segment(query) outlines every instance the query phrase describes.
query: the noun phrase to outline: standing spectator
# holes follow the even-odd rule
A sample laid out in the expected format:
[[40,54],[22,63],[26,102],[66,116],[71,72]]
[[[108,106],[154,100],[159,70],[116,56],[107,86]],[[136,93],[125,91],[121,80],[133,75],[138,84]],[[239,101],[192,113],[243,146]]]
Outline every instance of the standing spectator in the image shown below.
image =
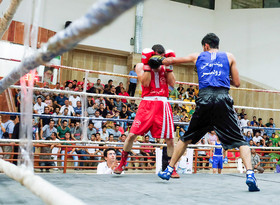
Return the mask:
[[57,129],[54,126],[55,123],[54,120],[51,119],[48,125],[47,124],[42,128],[40,134],[42,140],[43,138],[43,140],[49,137],[51,137],[51,136],[53,132],[56,133],[57,133]]
[[257,169],[256,170],[260,172],[258,173],[263,173],[264,171],[264,170],[260,165],[261,163],[260,158],[258,154],[256,154],[256,150],[255,149],[251,149],[251,157],[252,165],[253,169]]
[[59,107],[60,109],[64,104],[65,106],[65,100],[68,100],[68,98],[63,95],[65,94],[61,93],[60,92],[59,96],[56,97],[54,102],[55,106]]
[[[51,149],[52,144],[45,144],[45,146],[41,147],[41,149],[40,153],[45,153],[49,154],[52,153],[52,147]],[[52,161],[39,161],[39,166],[55,166],[55,163]],[[40,155],[39,158],[41,160],[51,160],[51,155]],[[50,172],[49,169],[51,168],[45,168],[46,170],[46,172]],[[47,137],[46,140],[50,140],[52,139],[51,137]],[[43,172],[43,168],[40,168],[41,172]]]
[[101,133],[102,131],[102,122],[103,121],[99,120],[104,118],[101,116],[100,117],[100,112],[98,111],[96,111],[94,116],[93,119],[99,119],[97,120],[92,120],[92,123],[94,123],[94,129],[96,129],[96,132]]
[[[10,120],[7,121],[4,125],[5,130],[8,135],[3,137],[6,139],[12,139],[13,131],[14,133],[15,123],[16,125],[19,121],[19,118],[16,116],[10,116]],[[6,152],[12,152],[12,146],[3,146],[3,151]],[[10,159],[10,154],[5,154],[3,158],[6,159]]]
[[124,82],[120,82],[118,86],[114,89],[116,89],[116,93],[118,96],[120,92],[121,94],[121,89],[123,88],[124,90],[123,83]]
[[64,113],[64,109],[68,108],[66,109],[68,109],[68,113],[67,114],[68,116],[72,116],[75,115],[74,109],[73,106],[70,105],[69,100],[65,100],[65,105],[64,105],[60,108],[60,112],[61,114]]
[[104,93],[109,93],[110,92],[113,85],[113,80],[110,79],[108,82],[109,83],[105,85],[104,89]]
[[[118,95],[123,96],[128,96],[130,95],[126,92],[124,88],[121,88],[121,92],[119,93],[118,94]],[[126,99],[122,99],[120,100],[124,103],[127,103],[127,100]]]
[[[133,96],[135,95],[135,91],[137,86],[137,79],[135,78],[130,78],[130,80],[128,82],[128,92],[129,96]],[[133,70],[132,69],[129,73],[130,76],[137,76],[137,73],[136,75],[135,69],[136,65],[134,65]]]
[[97,169],[97,174],[113,174],[114,169],[118,166],[118,163],[116,159],[116,153],[114,148],[107,148],[104,152],[104,156],[105,162],[98,164]]
[[99,79],[97,79],[97,83],[94,84],[95,90],[96,88],[96,93],[103,94],[104,90],[104,88],[102,84],[101,85],[101,80]]
[[65,133],[68,132],[69,132],[71,136],[70,129],[67,125],[67,120],[63,120],[62,123],[62,125],[57,128],[58,136],[59,139],[61,140],[65,140]]
[[[57,155],[60,151],[60,147],[58,147],[56,146],[61,144],[52,144],[51,148],[52,150],[52,154],[54,155],[51,155],[51,157],[54,161],[55,166],[57,167],[57,159],[58,155]],[[57,133],[52,133],[51,138],[52,141],[59,141],[61,140],[57,139]],[[58,170],[58,168],[54,168],[54,170]]]
[[80,98],[80,97],[76,95],[71,95],[69,98],[70,105],[74,107],[73,108],[77,107],[77,102],[82,100]]
[[0,139],[4,138],[3,137],[3,135],[6,131],[4,123],[2,123],[2,116],[0,116]]
[[[75,148],[67,147],[68,148],[64,147],[63,147],[62,146],[61,151],[62,149],[61,154],[64,154],[61,157],[62,162],[61,163],[62,168],[64,165],[65,152],[67,149],[67,153],[71,155],[76,155],[77,153],[75,152]],[[71,142],[70,139],[71,134],[70,131],[68,131],[65,133],[65,137],[63,141],[64,141],[66,142],[61,144],[64,145],[72,145],[72,144],[68,142]],[[78,161],[77,163],[78,157],[79,156],[72,156],[75,161],[74,163],[74,167],[76,167],[78,166]],[[78,170],[79,169],[75,168],[74,170]]]
[[39,95],[39,97],[37,97],[37,102],[34,106],[34,110],[35,114],[42,114],[44,112],[44,108],[49,106],[45,103],[41,101],[43,100],[42,99]]

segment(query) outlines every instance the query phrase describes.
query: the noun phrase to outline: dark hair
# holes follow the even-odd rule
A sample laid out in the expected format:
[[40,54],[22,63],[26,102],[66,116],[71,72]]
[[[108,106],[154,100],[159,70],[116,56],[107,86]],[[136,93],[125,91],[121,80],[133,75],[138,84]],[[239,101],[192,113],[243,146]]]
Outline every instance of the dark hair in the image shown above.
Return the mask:
[[108,157],[107,156],[108,151],[112,151],[111,150],[115,152],[117,151],[113,148],[107,148],[104,152],[104,157]]
[[89,123],[90,126],[91,124],[94,125],[94,124],[91,120]]
[[75,80],[72,81],[75,82],[73,81],[77,82],[76,78]]
[[135,69],[136,65],[135,64],[133,68]]
[[53,138],[50,137],[48,137],[44,140],[51,140]]
[[152,49],[154,51],[161,55],[162,54],[166,53],[165,52],[165,50],[163,46],[159,44],[157,44],[153,46]]
[[64,123],[66,121],[67,123],[67,120],[64,120],[61,122]]
[[56,132],[52,132],[52,134],[54,134],[57,139],[57,133]]
[[215,49],[219,49],[219,42],[220,40],[216,34],[212,33],[209,33],[202,39],[201,43],[204,47],[206,45],[204,44],[209,44],[210,48]]
[[65,136],[68,132],[70,136],[71,136],[71,132],[69,131],[67,131],[66,133],[65,131]]
[[273,118],[268,119],[271,120],[273,120]]
[[112,80],[111,78],[108,82],[109,83],[114,81]]
[[122,134],[121,136],[125,136],[126,138],[126,134]]
[[258,118],[258,121],[262,120],[262,118]]
[[114,136],[113,134],[109,134],[109,138],[111,136],[115,137]]
[[10,120],[15,120],[17,116],[13,115],[15,116],[10,116]]
[[39,95],[37,98],[38,101],[39,98],[42,99],[41,95],[40,97]]
[[56,122],[52,119],[51,118],[49,122],[54,122],[54,123]]

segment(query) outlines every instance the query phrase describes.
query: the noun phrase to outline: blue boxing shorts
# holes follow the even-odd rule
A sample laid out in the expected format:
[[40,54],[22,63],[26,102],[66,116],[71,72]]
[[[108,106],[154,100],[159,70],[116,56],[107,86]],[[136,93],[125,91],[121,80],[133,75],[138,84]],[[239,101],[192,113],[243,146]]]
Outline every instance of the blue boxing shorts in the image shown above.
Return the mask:
[[213,161],[212,168],[224,169],[223,168],[223,156],[213,156]]

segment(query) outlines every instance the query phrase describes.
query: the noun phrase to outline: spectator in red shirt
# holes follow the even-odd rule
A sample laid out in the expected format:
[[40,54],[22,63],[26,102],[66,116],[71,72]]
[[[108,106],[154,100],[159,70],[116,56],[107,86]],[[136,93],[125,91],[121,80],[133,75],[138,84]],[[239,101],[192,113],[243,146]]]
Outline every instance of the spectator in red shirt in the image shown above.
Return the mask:
[[[118,95],[123,96],[129,96],[129,95],[125,90],[122,86],[121,91]],[[124,103],[127,103],[127,100],[126,99],[122,99],[120,100]]]

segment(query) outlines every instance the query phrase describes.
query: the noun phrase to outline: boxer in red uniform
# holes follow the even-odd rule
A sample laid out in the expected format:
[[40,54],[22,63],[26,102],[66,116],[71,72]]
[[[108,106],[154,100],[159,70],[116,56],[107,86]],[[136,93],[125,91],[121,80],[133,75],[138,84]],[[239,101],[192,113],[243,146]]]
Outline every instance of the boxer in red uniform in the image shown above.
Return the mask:
[[[168,67],[160,65],[155,65],[152,61],[153,56],[171,57],[171,56],[175,57],[175,53],[172,51],[165,52],[163,45],[155,45],[150,49],[144,49],[142,53],[142,63],[138,63],[136,66],[136,71],[138,78],[142,85],[142,95],[143,99],[140,104],[129,134],[125,142],[120,163],[118,167],[114,171],[114,173],[118,174],[122,173],[127,161],[128,155],[132,148],[135,138],[139,135],[143,135],[149,131],[151,131],[152,136],[155,138],[164,138],[167,145],[167,155],[171,158],[174,148],[173,136],[174,131],[174,127],[172,110],[170,104],[166,101],[169,94],[168,85],[173,86],[174,88],[175,81],[175,77],[173,73],[173,67]],[[173,177],[178,178],[179,176],[174,170]]]

